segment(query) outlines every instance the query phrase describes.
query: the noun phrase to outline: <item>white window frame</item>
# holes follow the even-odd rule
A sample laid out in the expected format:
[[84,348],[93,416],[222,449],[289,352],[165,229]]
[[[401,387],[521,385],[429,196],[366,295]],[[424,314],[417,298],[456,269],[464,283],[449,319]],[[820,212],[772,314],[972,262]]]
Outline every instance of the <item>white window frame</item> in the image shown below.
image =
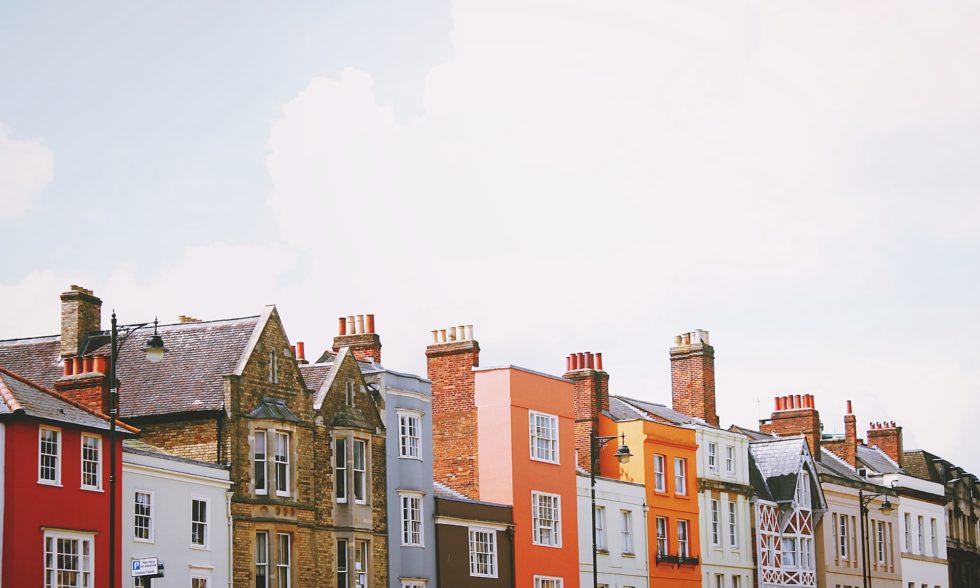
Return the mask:
[[739,545],[738,538],[737,513],[737,502],[728,502],[728,515],[729,537],[729,547],[733,549],[737,549]]
[[[422,416],[419,412],[401,410],[397,412],[399,437],[399,458],[422,460],[421,434],[422,422]],[[411,433],[414,426],[414,435]]]
[[[103,468],[102,463],[103,454],[102,447],[102,436],[97,434],[87,433],[81,433],[80,460],[81,467],[80,471],[81,479],[81,489],[89,491],[102,491]],[[86,439],[94,439],[96,442],[97,459],[94,461],[96,469],[96,485],[87,485],[85,482],[86,474],[85,467],[87,462],[92,464],[92,460],[86,460],[85,451],[86,453]]]
[[904,527],[905,549],[906,552],[912,552],[912,545],[911,532],[912,534],[911,521],[912,521],[910,513],[906,512],[903,518]]
[[[678,550],[677,555],[680,557],[690,557],[690,527],[687,520],[677,520],[677,524]],[[684,530],[683,534],[681,531],[682,527]]]
[[426,588],[428,582],[417,580],[401,580],[401,588]]
[[715,442],[708,442],[708,454],[707,465],[710,470],[718,470],[718,444]]
[[596,549],[600,551],[608,551],[606,527],[606,507],[597,505],[595,508],[595,523]]
[[839,523],[838,544],[837,549],[840,559],[847,561],[849,561],[849,539],[848,518],[845,514],[840,516]]
[[190,584],[191,588],[195,588],[194,586],[195,580],[203,580],[205,588],[211,588],[211,579],[209,575],[202,575],[199,573],[195,573],[190,576]]
[[[210,524],[211,520],[210,513],[210,499],[206,497],[196,496],[191,496],[191,542],[190,547],[194,549],[206,550],[210,550]],[[203,522],[204,528],[204,543],[200,544],[194,543],[194,524],[203,524],[199,521],[195,521],[194,516],[194,506],[195,502],[203,502],[205,518]]]
[[627,554],[634,554],[632,510],[620,509],[621,534],[623,543],[622,548],[622,553]]
[[736,473],[735,458],[735,446],[731,445],[726,445],[726,472],[732,474]]
[[[291,473],[290,464],[291,436],[289,432],[276,430],[273,436],[275,443],[273,458],[274,468],[274,476],[276,484],[276,496],[283,497],[289,497],[291,494]],[[280,468],[285,468],[285,473],[284,477],[285,483],[285,488],[280,487],[279,473]],[[285,453],[281,456],[279,452],[280,444],[280,439],[285,439]],[[281,461],[280,457],[284,458]]]
[[[359,587],[368,585],[370,563],[370,549],[369,542],[365,540],[354,540],[355,553],[354,562],[354,572],[355,586]],[[358,557],[360,555],[362,567],[358,568]]]
[[[134,516],[133,525],[133,541],[141,543],[155,543],[155,492],[151,490],[136,488],[133,495]],[[148,538],[141,538],[137,536],[137,519],[140,515],[137,512],[137,495],[142,494],[149,496],[149,506],[148,525]]]
[[[292,568],[291,564],[292,560],[292,535],[288,533],[278,532],[276,535],[276,576],[277,588],[291,588],[292,584],[292,578],[291,574]],[[283,537],[286,541],[286,549],[283,550]],[[284,563],[283,556],[283,551],[286,551],[286,557]]]
[[[266,571],[264,575],[265,580],[263,585],[258,588],[269,588],[269,583],[271,574],[270,571],[270,533],[268,530],[258,530],[256,533],[254,556],[255,577],[258,581],[259,569],[262,568]],[[264,552],[259,552],[259,536],[264,536]],[[261,554],[262,558],[259,557]]]
[[[424,547],[424,507],[423,494],[418,492],[399,492],[399,502],[401,522],[401,545],[408,547]],[[417,525],[417,529],[412,528]]]
[[713,546],[721,546],[720,500],[716,499],[710,499],[710,513],[711,541]]
[[[562,548],[561,495],[536,491],[532,491],[532,541],[534,545],[558,548]],[[550,519],[542,519],[539,515],[542,500],[550,501],[554,518]],[[545,543],[541,541],[541,531],[546,527],[540,523],[545,520],[549,522],[547,528],[551,531],[552,543]]]
[[921,555],[925,555],[925,531],[924,527],[925,517],[921,515],[917,515],[918,530],[917,543],[918,551],[917,553]]
[[[253,447],[252,455],[253,459],[254,493],[257,495],[267,495],[269,487],[268,461],[269,457],[268,448],[268,430],[264,429],[255,429],[253,437]],[[259,485],[258,474],[260,470],[262,473],[262,486]],[[262,448],[261,459],[259,457],[259,439],[261,439]]]
[[[367,482],[368,462],[368,444],[366,440],[354,438],[352,445],[353,454],[352,471],[354,504],[367,504],[367,496],[368,486]],[[363,447],[363,452],[362,465],[359,470],[357,466],[357,450],[358,446]],[[360,490],[361,498],[357,498]],[[358,474],[360,474],[360,481],[358,481]]]
[[[496,534],[496,530],[482,527],[468,527],[469,555],[469,568],[471,577],[475,577],[498,578],[498,572],[497,545]],[[484,552],[478,550],[477,548],[485,544],[488,548],[488,551]],[[480,573],[479,568],[484,565],[489,569],[486,573]],[[479,555],[485,555],[487,558],[484,563],[479,560]],[[481,541],[479,535],[484,535],[489,539],[486,541]]]
[[[559,464],[559,450],[559,421],[558,416],[529,410],[529,436],[530,456],[531,460],[553,464]],[[542,430],[553,433],[553,438],[537,435]],[[537,441],[543,441],[546,445],[543,449],[543,454],[539,449]],[[539,418],[547,423],[543,428],[539,425]]]
[[930,521],[931,541],[932,555],[934,557],[939,557],[937,536],[938,522],[936,518],[931,518]]
[[561,577],[548,576],[534,575],[534,588],[563,588],[563,578]]
[[675,466],[675,495],[680,496],[686,496],[688,492],[686,481],[687,481],[687,462],[686,458],[676,457],[674,458]]
[[[42,567],[44,578],[43,587],[48,588],[57,588],[58,584],[57,576],[59,571],[77,572],[80,576],[78,586],[80,588],[95,588],[96,584],[96,570],[95,537],[94,533],[83,533],[68,531],[62,531],[44,530],[42,537],[42,549],[43,563]],[[78,545],[77,555],[79,562],[79,570],[59,570],[57,562],[61,560],[57,551],[58,540],[77,541]],[[83,554],[84,550],[84,544],[88,544],[88,560]],[[52,543],[53,550],[49,552],[48,547],[49,539]],[[48,567],[48,561],[54,562],[54,567]],[[54,554],[49,561],[48,553]],[[85,573],[88,577],[88,582],[85,581]]]
[[885,526],[885,523],[881,521],[874,521],[875,527],[874,531],[875,531],[876,559],[878,564],[881,565],[885,564],[887,559]]
[[345,437],[339,437],[334,439],[334,461],[335,501],[338,503],[348,503],[349,483],[347,456],[348,439]]
[[660,492],[666,492],[666,474],[665,470],[666,456],[659,454],[653,454],[654,464],[655,491]]
[[784,536],[781,540],[781,553],[783,567],[791,569],[797,569],[799,564],[798,552],[800,539],[796,536]]
[[[62,459],[63,433],[61,428],[43,425],[39,425],[38,442],[38,483],[44,485],[61,486],[62,472]],[[43,435],[45,431],[54,432],[56,435],[56,452],[53,456],[55,460],[54,469],[55,479],[52,480],[42,477],[42,456],[49,455],[42,452]]]
[[796,497],[798,505],[801,509],[811,510],[810,477],[807,471],[800,472],[801,473],[797,488]]
[[669,537],[668,518],[659,516],[655,518],[657,546],[657,555],[669,555]]
[[[336,571],[338,588],[349,588],[350,574],[350,560],[349,543],[347,539],[338,539],[336,543],[337,545],[337,560]],[[343,580],[341,580],[341,574],[343,574]]]

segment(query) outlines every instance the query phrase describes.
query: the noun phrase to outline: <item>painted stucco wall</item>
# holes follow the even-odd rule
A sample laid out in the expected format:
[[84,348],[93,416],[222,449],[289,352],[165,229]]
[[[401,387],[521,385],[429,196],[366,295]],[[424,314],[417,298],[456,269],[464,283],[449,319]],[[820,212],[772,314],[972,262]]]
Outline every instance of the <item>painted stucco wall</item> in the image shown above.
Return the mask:
[[[165,580],[155,580],[153,585],[174,586],[190,586],[192,577],[208,578],[208,588],[222,588],[230,586],[228,573],[231,549],[228,524],[228,492],[231,487],[227,470],[185,460],[181,461],[125,450],[123,454],[122,501],[122,564],[124,571],[123,586],[132,586],[130,563],[133,558],[157,557],[165,562]],[[138,489],[152,492],[153,510],[153,528],[152,541],[137,541],[134,536],[135,493]],[[207,548],[191,547],[191,511],[193,498],[206,498],[209,503],[209,521]]]
[[[720,580],[725,588],[731,588],[733,576],[740,578],[739,584],[743,587],[750,586],[754,572],[751,538],[752,510],[749,503],[748,438],[741,434],[706,426],[695,425],[697,444],[697,472],[700,490],[698,496],[700,516],[703,586],[715,588]],[[711,500],[719,500],[719,542],[714,544]],[[732,546],[729,535],[729,504],[735,504],[736,540]],[[713,468],[709,457],[712,444],[717,448]],[[729,447],[734,458],[729,469],[727,460]]]
[[[418,376],[388,370],[374,374],[366,370],[365,379],[377,384],[384,395],[386,427],[387,481],[389,545],[389,586],[400,588],[404,579],[425,580],[429,588],[435,587],[437,580],[436,557],[436,532],[433,515],[434,511],[432,431],[431,382]],[[413,491],[423,493],[422,521],[423,525],[423,547],[402,546],[400,492]],[[417,414],[420,418],[420,459],[400,457],[399,413]]]
[[[899,532],[902,549],[902,573],[903,585],[913,584],[917,586],[927,585],[931,588],[946,588],[950,585],[947,558],[945,508],[941,503],[918,499],[903,492],[898,510]],[[944,487],[939,484],[905,475],[885,475],[884,484],[890,486],[894,481],[896,488],[930,493],[938,500],[945,500]],[[922,517],[922,549],[919,540],[920,524],[919,517]],[[932,537],[932,521],[935,521],[936,536]]]
[[[645,488],[641,485],[603,478],[596,478],[596,505],[605,509],[605,520],[606,550],[598,550],[597,563],[599,573],[598,582],[612,588],[647,588],[649,580],[645,496]],[[590,476],[579,474],[577,478],[579,551],[581,587],[592,586],[593,581]],[[621,511],[630,511],[632,521],[632,551],[628,553],[623,550],[624,538],[622,532]]]

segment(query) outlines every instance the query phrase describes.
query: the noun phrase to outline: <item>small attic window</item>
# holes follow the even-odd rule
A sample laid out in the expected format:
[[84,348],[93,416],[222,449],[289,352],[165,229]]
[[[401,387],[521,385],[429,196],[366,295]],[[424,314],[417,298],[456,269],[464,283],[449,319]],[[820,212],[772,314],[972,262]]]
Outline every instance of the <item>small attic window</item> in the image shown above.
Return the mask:
[[269,359],[269,381],[273,383],[277,383],[278,381],[277,356],[275,350],[269,352],[270,361]]
[[866,468],[857,468],[857,474],[862,478],[867,478],[868,473]]
[[346,383],[346,400],[348,405],[353,406],[354,404],[354,398],[355,384],[353,380],[349,379]]

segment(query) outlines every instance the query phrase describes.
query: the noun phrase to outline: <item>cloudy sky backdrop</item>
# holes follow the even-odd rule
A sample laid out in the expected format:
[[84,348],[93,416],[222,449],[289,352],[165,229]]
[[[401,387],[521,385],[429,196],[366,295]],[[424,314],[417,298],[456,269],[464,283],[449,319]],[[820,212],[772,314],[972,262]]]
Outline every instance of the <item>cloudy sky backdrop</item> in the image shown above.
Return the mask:
[[980,407],[980,267],[980,4],[969,2],[753,2],[695,3],[454,0],[428,3],[354,2],[232,5],[191,2],[5,3],[0,9],[0,234],[0,339],[58,332],[58,293],[74,282],[94,289],[126,322],[187,314],[209,319],[259,313],[265,304],[277,303],[293,340],[305,340],[312,354],[329,344],[339,315],[374,312],[384,344],[386,366],[422,373],[430,329],[473,322],[485,365],[511,363],[560,374],[568,352],[603,351],[613,392],[670,404],[668,348],[674,335],[697,328],[709,329],[716,348],[721,423],[753,425],[770,411],[775,395],[813,393],[828,432],[842,432],[845,399],[853,399],[862,432],[869,420],[894,420],[905,426],[906,448],[924,447],[980,472],[975,443]]

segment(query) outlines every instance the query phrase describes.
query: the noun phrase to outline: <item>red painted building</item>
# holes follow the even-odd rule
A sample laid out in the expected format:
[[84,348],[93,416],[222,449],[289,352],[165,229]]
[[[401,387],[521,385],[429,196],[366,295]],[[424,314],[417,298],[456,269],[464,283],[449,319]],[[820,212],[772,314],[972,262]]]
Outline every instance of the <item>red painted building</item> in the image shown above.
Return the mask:
[[[0,366],[0,471],[3,475],[0,515],[2,530],[2,558],[0,562],[0,585],[13,587],[99,588],[108,585],[109,517],[109,422],[106,416],[55,392],[42,388]],[[119,423],[115,471],[121,472],[122,451],[121,440],[137,430]],[[121,555],[121,512],[117,506],[117,558]],[[116,573],[117,586],[121,586],[123,563],[117,559]]]

